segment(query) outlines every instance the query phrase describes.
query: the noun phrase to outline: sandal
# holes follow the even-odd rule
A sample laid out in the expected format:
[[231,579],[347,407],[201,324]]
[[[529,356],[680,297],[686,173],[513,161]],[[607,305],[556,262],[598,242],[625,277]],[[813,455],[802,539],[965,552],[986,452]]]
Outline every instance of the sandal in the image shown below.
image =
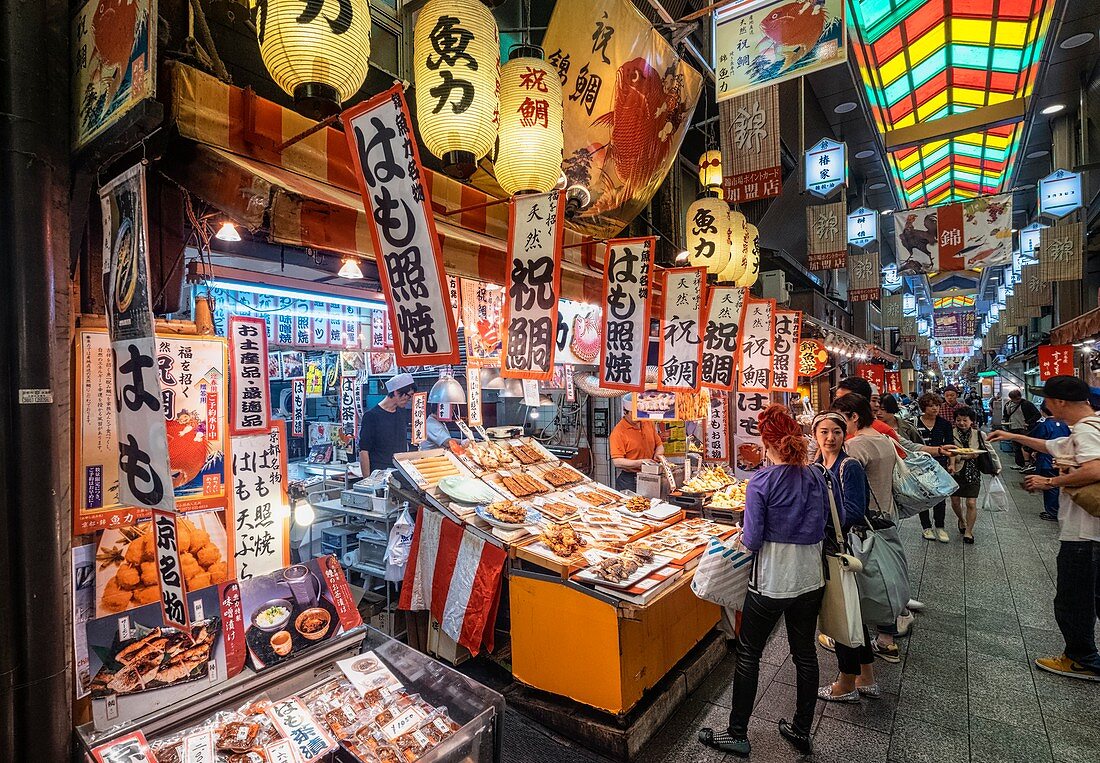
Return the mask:
[[749,757],[751,747],[748,738],[736,738],[727,731],[715,731],[707,726],[698,731],[698,741],[707,746],[741,757]]
[[974,539],[973,535],[964,535],[962,539],[965,544],[969,544],[971,545],[975,543],[975,539]]

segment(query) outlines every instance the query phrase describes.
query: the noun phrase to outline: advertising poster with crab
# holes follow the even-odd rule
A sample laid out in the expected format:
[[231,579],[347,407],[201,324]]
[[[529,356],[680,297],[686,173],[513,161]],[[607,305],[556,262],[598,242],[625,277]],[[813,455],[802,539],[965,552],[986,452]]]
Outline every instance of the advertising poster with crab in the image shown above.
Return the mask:
[[847,56],[844,0],[780,0],[763,4],[754,3],[752,10],[745,10],[746,3],[736,3],[714,13],[714,33],[716,60],[716,96],[718,101],[771,84],[775,84],[844,62]]
[[73,148],[79,149],[107,129],[142,100],[155,97],[156,49],[156,30],[157,0],[87,0],[75,16],[72,29],[74,121]]
[[581,185],[591,193],[591,205],[570,223],[572,228],[592,237],[606,238],[616,235],[647,205],[672,166],[689,125],[701,89],[702,77],[676,54],[674,49],[629,0],[594,0],[584,3],[557,3],[542,43],[548,62],[557,70],[564,92],[564,170],[568,186]]
[[[158,335],[155,340],[156,366],[162,393],[170,471],[177,509],[182,512],[226,507],[225,464],[226,396],[225,392],[226,340],[215,337],[189,337]],[[74,454],[74,534],[132,525],[149,515],[119,501],[118,432],[111,350],[107,335],[103,329],[83,329],[76,334],[77,402],[76,448]]]

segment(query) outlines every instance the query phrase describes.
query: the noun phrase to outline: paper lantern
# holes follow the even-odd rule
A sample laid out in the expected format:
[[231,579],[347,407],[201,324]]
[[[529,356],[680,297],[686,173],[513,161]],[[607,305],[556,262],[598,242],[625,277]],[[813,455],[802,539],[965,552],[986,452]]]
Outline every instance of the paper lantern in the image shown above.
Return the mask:
[[507,193],[534,192],[544,193],[552,190],[561,178],[564,140],[563,127],[563,92],[557,71],[541,58],[523,54],[537,51],[532,48],[520,48],[500,69],[500,109],[499,140],[495,164],[496,180]]
[[736,281],[737,286],[748,288],[755,284],[758,278],[760,260],[759,237],[758,231],[756,227],[750,224],[746,226],[747,230],[747,235],[750,242],[746,270]]
[[722,184],[722,160],[721,151],[712,149],[705,152],[699,159],[699,180],[702,186],[707,189],[720,189]]
[[497,135],[497,115],[500,68],[498,27],[489,9],[480,0],[430,0],[419,12],[414,31],[414,71],[417,118],[420,136],[431,153],[443,161],[444,171],[453,177],[466,178],[476,171],[478,161],[492,151]]
[[729,264],[731,235],[729,207],[723,200],[712,197],[702,197],[693,202],[687,210],[686,237],[689,264],[694,267],[706,267],[708,274],[719,274]]
[[731,256],[727,265],[718,275],[718,281],[725,283],[735,283],[746,270],[752,241],[748,238],[747,222],[743,214],[735,210],[730,210],[729,216],[731,235]]
[[262,59],[272,78],[283,90],[294,97],[297,105],[302,112],[319,119],[338,112],[341,104],[357,92],[365,80],[369,63],[371,20],[368,0],[343,0],[330,6],[323,3],[303,3],[299,0],[267,0],[258,6],[257,35]]

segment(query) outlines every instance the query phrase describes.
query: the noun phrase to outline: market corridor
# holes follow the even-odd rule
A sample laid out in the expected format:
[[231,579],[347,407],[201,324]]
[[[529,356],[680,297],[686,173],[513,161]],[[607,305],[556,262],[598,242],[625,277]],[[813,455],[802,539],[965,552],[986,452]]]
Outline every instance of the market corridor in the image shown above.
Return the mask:
[[[1053,607],[1057,525],[1038,519],[1041,501],[1019,489],[1019,474],[1005,470],[1013,505],[1005,512],[980,511],[976,546],[965,546],[954,536],[949,544],[924,541],[915,518],[902,525],[917,595],[928,607],[917,618],[911,637],[899,640],[903,661],[895,666],[877,660],[875,667],[884,697],[858,705],[818,704],[813,759],[825,763],[955,763],[995,761],[999,763],[1090,763],[1100,756],[1100,685],[1049,675],[1032,667],[1034,658],[1059,653],[1063,644],[1054,622]],[[737,760],[696,742],[697,729],[704,726],[722,728],[728,713],[734,660],[731,654],[658,733],[639,760],[645,763]],[[781,624],[764,656],[757,705],[748,731],[753,745],[752,761],[786,761],[800,758],[778,734],[776,722],[791,715],[794,702],[794,672]],[[506,758],[511,761],[601,761],[599,757],[552,737],[509,709],[505,732]],[[835,656],[818,648],[823,683],[835,674]]]

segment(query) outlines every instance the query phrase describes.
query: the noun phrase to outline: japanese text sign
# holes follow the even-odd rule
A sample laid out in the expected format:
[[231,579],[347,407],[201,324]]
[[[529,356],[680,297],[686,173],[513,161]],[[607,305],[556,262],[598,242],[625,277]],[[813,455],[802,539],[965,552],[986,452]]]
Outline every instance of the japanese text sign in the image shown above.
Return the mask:
[[798,375],[813,378],[825,369],[828,359],[828,354],[823,343],[820,339],[806,338],[799,341],[799,360]]
[[707,424],[705,451],[705,461],[729,463],[729,430],[728,425],[729,415],[728,394],[724,391],[713,391],[710,396],[710,414]]
[[864,247],[877,240],[878,212],[861,207],[847,216],[847,235],[849,244],[858,247]]
[[291,382],[291,436],[296,437],[303,437],[305,433],[306,401],[305,384],[305,378],[293,378]]
[[270,412],[266,325],[262,319],[234,315],[228,319],[228,330],[230,365],[232,375],[230,433],[235,436],[248,434],[264,433],[269,429],[271,416]]
[[92,749],[92,755],[97,763],[156,763],[156,759],[153,754],[143,733],[139,730],[111,740]]
[[1083,202],[1082,191],[1081,174],[1059,169],[1038,181],[1038,205],[1040,214],[1061,218],[1081,207]]
[[661,271],[663,278],[663,309],[661,319],[661,339],[659,347],[659,360],[658,389],[664,391],[695,391],[699,389],[703,347],[700,337],[700,328],[702,323],[703,293],[706,281],[706,268],[676,268]]
[[329,752],[337,748],[337,744],[314,718],[297,697],[290,697],[273,703],[267,708],[266,713],[285,738],[293,743],[296,755],[294,759],[306,763],[312,763],[322,758]]
[[714,287],[709,290],[707,307],[703,333],[703,348],[701,381],[704,386],[724,390],[732,390],[735,383],[736,353],[745,289],[737,287]]
[[774,310],[774,351],[771,387],[773,391],[797,392],[797,383],[799,360],[799,346],[801,335],[801,311]]
[[454,314],[451,309],[444,269],[428,190],[422,181],[422,168],[402,85],[398,85],[345,112],[342,119],[371,227],[372,237],[379,265],[378,269],[396,339],[394,349],[399,366],[459,362],[459,355]]
[[278,569],[289,563],[289,529],[290,505],[287,493],[285,423],[277,419],[267,433],[235,436],[231,440],[232,503],[234,512],[230,523],[236,578],[243,580]]
[[894,395],[900,395],[903,391],[900,371],[885,371],[885,392]]
[[824,138],[806,151],[804,159],[804,176],[805,190],[818,197],[826,198],[837,188],[847,183],[846,144]]
[[721,143],[723,162],[723,175],[722,184],[725,200],[729,203],[740,203],[778,196],[781,190],[782,171],[779,141],[780,137],[778,85],[735,96],[719,104]]
[[775,301],[754,299],[746,297],[744,301],[738,364],[738,388],[743,391],[770,392],[775,342]]
[[1085,228],[1081,222],[1062,222],[1040,230],[1040,273],[1043,280],[1048,282],[1059,281],[1075,281],[1081,279],[1083,270],[1083,249]]
[[427,436],[427,422],[428,408],[427,401],[428,393],[414,393],[411,406],[411,433],[410,444],[416,446],[423,442]]
[[359,412],[357,406],[357,391],[360,387],[357,374],[352,372],[342,374],[340,381],[339,410],[343,432],[354,437],[358,432]]
[[467,374],[466,378],[467,386],[467,419],[470,426],[480,426],[483,424],[482,401],[482,388],[480,372],[476,369],[470,369]]
[[876,387],[879,394],[883,393],[885,386],[885,367],[880,364],[873,363],[856,365],[856,376],[864,379]]
[[862,252],[849,255],[848,262],[849,283],[848,288],[848,298],[850,302],[870,301],[879,299],[881,292],[881,277],[880,254],[876,252]]
[[490,366],[499,366],[501,362],[502,332],[504,291],[503,287],[475,280],[461,279],[460,295],[468,364],[473,367]]
[[503,377],[549,380],[553,374],[560,282],[562,237],[564,228],[564,191],[553,191],[546,194],[528,194],[514,197],[511,202],[508,249],[509,274],[507,291],[504,302],[504,331],[501,373]]
[[1020,254],[1027,257],[1036,258],[1039,256],[1040,239],[1040,232],[1045,226],[1037,222],[1029,225],[1019,230]]
[[808,261],[807,268],[812,270],[844,269],[847,252],[847,245],[842,223],[845,218],[846,206],[844,200],[833,203],[821,205],[811,205],[806,207],[807,223]]
[[161,596],[162,617],[166,626],[182,629],[188,629],[190,622],[186,601],[185,578],[181,566],[176,519],[177,515],[173,512],[152,510],[152,536]]
[[1070,345],[1039,345],[1038,350],[1039,376],[1040,380],[1044,381],[1053,376],[1064,375],[1075,375],[1074,348]]
[[605,341],[601,346],[599,385],[606,388],[629,391],[643,391],[645,382],[645,363],[648,346],[651,299],[651,282],[656,237],[612,240],[606,243],[603,292],[606,308],[603,312],[602,335]]
[[758,416],[771,402],[770,395],[764,392],[736,392],[731,395],[735,401],[734,420],[734,455],[735,474],[740,479],[747,479],[765,463],[765,454],[761,439]]

